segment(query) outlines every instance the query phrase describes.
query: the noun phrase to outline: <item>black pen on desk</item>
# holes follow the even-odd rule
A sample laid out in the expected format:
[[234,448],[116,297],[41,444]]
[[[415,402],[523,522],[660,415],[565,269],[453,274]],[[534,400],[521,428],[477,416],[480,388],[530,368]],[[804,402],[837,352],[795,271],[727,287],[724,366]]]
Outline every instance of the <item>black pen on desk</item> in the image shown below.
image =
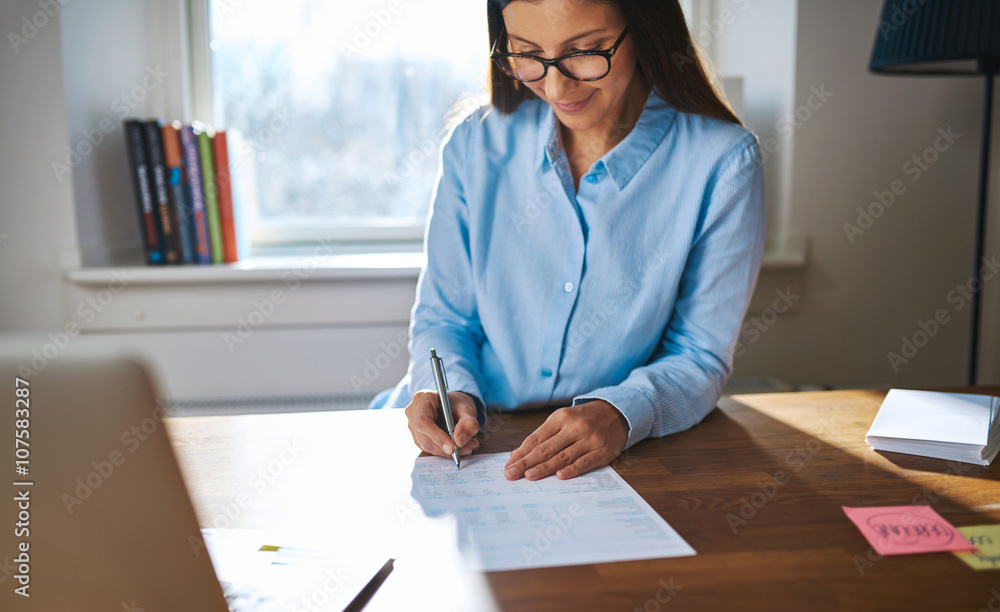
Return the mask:
[[440,357],[437,356],[434,348],[432,348],[430,359],[436,387],[439,397],[448,435],[451,440],[453,450],[452,455],[458,469],[460,469],[460,456],[459,449],[454,440],[454,426],[452,413],[448,396],[448,387],[443,362]]

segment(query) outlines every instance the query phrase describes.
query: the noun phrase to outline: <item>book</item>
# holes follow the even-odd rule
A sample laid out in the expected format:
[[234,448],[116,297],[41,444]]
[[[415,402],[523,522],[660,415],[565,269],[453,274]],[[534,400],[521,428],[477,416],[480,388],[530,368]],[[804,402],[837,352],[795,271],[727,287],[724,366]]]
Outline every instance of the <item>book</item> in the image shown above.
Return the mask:
[[215,168],[213,147],[212,142],[215,136],[207,127],[199,126],[198,139],[203,184],[204,190],[206,215],[208,222],[212,263],[224,263],[224,246],[219,215],[218,190]]
[[227,130],[226,136],[232,204],[235,244],[238,259],[243,259],[250,256],[250,235],[247,228],[250,218],[256,214],[257,206],[256,197],[257,191],[255,171],[255,153],[251,144],[243,138],[242,133],[237,130]]
[[181,141],[184,161],[187,172],[188,184],[187,194],[191,201],[192,223],[194,231],[195,261],[200,264],[212,264],[212,258],[208,222],[206,217],[205,198],[202,177],[201,163],[196,128],[191,125],[186,125],[181,128]]
[[126,143],[136,202],[138,209],[143,248],[146,261],[151,264],[162,264],[165,259],[162,247],[161,230],[158,226],[157,216],[154,211],[153,198],[145,137],[141,120],[129,119],[124,121]]
[[154,211],[158,218],[161,231],[162,247],[165,263],[175,264],[180,262],[179,251],[177,243],[177,223],[170,201],[162,136],[162,126],[159,120],[149,119],[142,124],[144,130],[150,171],[152,179],[152,187]]
[[191,203],[188,197],[186,176],[181,149],[180,134],[181,124],[177,121],[162,126],[162,136],[168,185],[168,191],[174,212],[174,217],[177,223],[177,238],[180,254],[179,260],[183,263],[196,263],[193,234],[194,230]]
[[227,134],[225,130],[217,130],[212,141],[215,165],[219,215],[222,234],[223,248],[223,260],[227,263],[234,263],[240,259],[238,248],[232,194],[232,177],[228,152]]
[[1000,420],[997,416],[1000,411],[1000,398],[986,395],[891,389],[886,396],[866,436],[866,442],[877,450],[925,456],[980,465],[989,465],[1000,450]]

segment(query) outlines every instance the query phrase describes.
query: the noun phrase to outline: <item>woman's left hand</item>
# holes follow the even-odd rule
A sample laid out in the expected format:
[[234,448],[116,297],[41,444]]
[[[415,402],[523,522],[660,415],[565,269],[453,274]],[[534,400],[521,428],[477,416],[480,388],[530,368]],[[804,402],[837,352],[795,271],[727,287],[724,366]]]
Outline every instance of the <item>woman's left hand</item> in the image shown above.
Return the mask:
[[571,478],[611,463],[622,451],[627,441],[629,428],[626,419],[614,406],[603,400],[596,400],[587,403],[556,409],[538,429],[527,437],[519,448],[513,451],[505,467],[505,474],[508,480],[515,480],[523,476],[530,480],[538,480],[554,473],[561,479]]

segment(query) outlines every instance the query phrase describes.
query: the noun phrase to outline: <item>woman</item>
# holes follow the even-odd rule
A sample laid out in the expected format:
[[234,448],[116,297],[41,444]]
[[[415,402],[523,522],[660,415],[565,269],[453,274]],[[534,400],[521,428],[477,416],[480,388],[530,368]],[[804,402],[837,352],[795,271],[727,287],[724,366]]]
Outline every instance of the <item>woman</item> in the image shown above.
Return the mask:
[[760,268],[764,233],[763,182],[759,146],[715,89],[695,53],[677,0],[490,0],[488,11],[493,54],[491,103],[457,125],[442,148],[441,168],[426,234],[427,264],[420,277],[412,316],[409,372],[389,395],[375,402],[405,408],[414,442],[425,452],[449,457],[452,442],[439,425],[440,410],[428,356],[432,347],[445,361],[455,422],[455,442],[464,456],[479,447],[474,435],[485,421],[485,408],[511,409],[533,406],[561,406],[512,453],[505,468],[508,479],[570,478],[609,463],[624,449],[649,436],[662,436],[695,426],[715,405],[732,365],[732,349]]

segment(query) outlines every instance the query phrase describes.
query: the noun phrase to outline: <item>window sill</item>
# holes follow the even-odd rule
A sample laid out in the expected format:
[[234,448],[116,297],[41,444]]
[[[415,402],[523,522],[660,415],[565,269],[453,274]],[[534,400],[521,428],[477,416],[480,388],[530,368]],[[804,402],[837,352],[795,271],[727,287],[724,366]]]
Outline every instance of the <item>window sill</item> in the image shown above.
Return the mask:
[[[66,317],[87,332],[181,331],[231,328],[253,316],[266,329],[379,325],[405,326],[409,320],[416,281],[426,259],[422,252],[340,253],[309,256],[299,251],[253,257],[237,263],[220,265],[85,267],[63,270],[68,299]],[[807,265],[805,243],[768,242],[758,287],[750,306],[751,313],[768,307],[779,290],[798,290],[800,275]]]
[[105,286],[125,278],[128,285],[213,285],[233,283],[285,283],[297,280],[304,282],[318,282],[348,280],[380,280],[416,278],[425,261],[424,253],[403,252],[397,253],[343,254],[321,256],[277,255],[254,257],[232,264],[168,266],[138,266],[81,268],[64,271],[65,281],[78,286]]
[[369,254],[291,255],[252,258],[233,264],[169,266],[127,266],[66,269],[62,274],[67,292],[65,319],[86,333],[238,330],[243,326],[268,330],[373,326],[407,326],[417,278],[424,261],[422,252]]
[[[338,281],[416,279],[425,262],[425,253],[415,251],[355,253],[345,253],[317,256],[294,250],[272,250],[233,264],[168,266],[151,266],[137,265],[113,267],[73,268],[64,271],[64,278],[68,283],[79,286],[105,285],[126,278],[129,285],[212,285],[232,283],[258,283],[289,282],[297,278],[303,283]],[[801,239],[774,239],[768,238],[762,263],[762,272],[804,270],[807,264],[807,242]]]

